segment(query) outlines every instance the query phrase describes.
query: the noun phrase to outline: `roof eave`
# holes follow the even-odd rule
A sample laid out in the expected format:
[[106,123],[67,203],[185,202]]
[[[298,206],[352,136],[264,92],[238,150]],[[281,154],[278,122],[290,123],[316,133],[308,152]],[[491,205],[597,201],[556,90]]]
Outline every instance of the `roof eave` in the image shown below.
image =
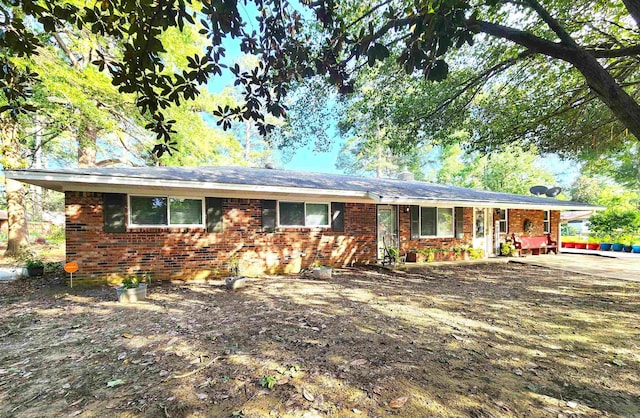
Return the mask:
[[373,192],[299,187],[238,184],[136,177],[60,173],[51,171],[8,170],[4,173],[7,178],[58,191],[132,192],[165,190],[186,190],[196,193],[233,193],[233,197],[240,195],[247,198],[269,198],[289,196],[297,196],[314,198],[329,197],[337,200],[367,202],[382,204],[461,206],[485,208],[497,208],[555,210],[585,210],[592,211],[606,209],[600,206],[560,205],[552,203],[523,203],[494,200],[440,199],[417,197],[386,197]]
[[594,211],[607,209],[604,207],[578,204],[574,205],[559,204],[555,200],[548,203],[528,203],[512,202],[497,200],[440,199],[434,199],[415,197],[389,197],[377,196],[377,203],[382,204],[424,205],[429,204],[447,206],[460,206],[484,208],[498,208],[521,209],[546,210],[579,210]]
[[[132,190],[150,190],[166,189],[215,192],[237,192],[263,196],[276,195],[329,196],[345,198],[352,198],[370,200],[367,192],[357,191],[311,188],[241,184],[222,183],[133,177],[93,175],[83,175],[49,172],[5,171],[5,177],[12,179],[62,192],[69,191],[113,191],[118,188]],[[254,197],[247,194],[248,198]]]

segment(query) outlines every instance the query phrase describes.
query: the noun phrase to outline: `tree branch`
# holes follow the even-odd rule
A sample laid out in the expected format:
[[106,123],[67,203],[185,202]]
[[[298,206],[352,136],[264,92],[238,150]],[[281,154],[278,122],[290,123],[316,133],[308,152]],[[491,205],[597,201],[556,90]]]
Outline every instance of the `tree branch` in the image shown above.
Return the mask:
[[575,59],[578,48],[569,46],[564,44],[550,41],[521,30],[489,22],[479,20],[470,24],[481,32],[500,38],[506,39],[511,41],[526,48],[533,53],[540,53],[569,62],[571,62],[570,59]]
[[637,0],[622,0],[630,15],[635,21],[638,26],[640,27],[640,2]]
[[71,66],[75,68],[77,66],[77,62],[73,56],[73,54],[70,50],[57,32],[53,32],[53,34],[52,34],[54,38],[69,60],[71,64]]
[[110,158],[112,159],[107,159],[96,162],[96,167],[102,167],[111,166],[117,164],[122,164],[126,163],[131,165],[134,166],[129,160],[125,160],[118,158]]
[[[503,61],[468,79],[463,83],[460,84],[460,89],[457,90],[441,103],[437,108],[425,115],[418,115],[413,120],[428,119],[434,117],[440,112],[450,105],[455,100],[468,91],[477,86],[484,80],[485,81],[515,64],[520,60],[528,57],[533,54],[529,51],[523,51],[517,56]],[[477,93],[472,94],[473,98]]]
[[547,10],[536,0],[525,0],[530,6],[542,19],[558,36],[562,43],[573,46],[577,46],[575,41],[566,31],[555,18],[553,18]]
[[596,49],[598,48],[590,49],[585,49],[592,55],[597,58],[611,58],[626,57],[631,56],[640,55],[640,44],[632,46],[623,48],[611,49]]
[[347,24],[346,30],[348,30],[367,17],[373,13],[380,8],[385,6],[390,3],[391,3],[392,0],[385,0],[370,9],[348,25]]

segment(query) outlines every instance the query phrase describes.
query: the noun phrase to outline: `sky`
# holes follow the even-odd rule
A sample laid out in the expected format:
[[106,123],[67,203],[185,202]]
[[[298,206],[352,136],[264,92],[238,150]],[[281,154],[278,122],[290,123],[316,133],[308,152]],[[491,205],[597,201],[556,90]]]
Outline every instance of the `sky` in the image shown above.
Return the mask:
[[[330,149],[326,152],[315,152],[312,145],[295,149],[293,153],[289,150],[288,155],[294,154],[292,158],[286,158],[282,151],[276,150],[275,157],[280,163],[276,164],[278,168],[301,171],[331,173],[342,173],[341,170],[336,169],[336,162],[342,145],[338,142],[331,145]],[[235,60],[242,56],[239,40],[227,37],[222,41],[225,48],[226,56],[223,63],[229,66],[235,63]],[[208,84],[208,88],[211,93],[219,93],[226,88],[232,86],[235,79],[233,75],[228,71],[223,71],[223,75],[211,79]],[[245,18],[249,21],[249,17],[257,15],[256,5],[249,1],[246,5],[238,3]]]
[[[335,173],[343,173],[343,171],[336,168],[336,162],[342,146],[341,140],[336,134],[334,141],[327,152],[316,152],[312,144],[305,147],[296,148],[293,152],[289,150],[286,157],[280,150],[275,150],[275,158],[280,162],[275,165],[282,169],[312,172]],[[539,159],[539,165],[553,173],[557,180],[557,185],[546,185],[550,187],[560,185],[566,187],[574,181],[579,174],[579,167],[575,164],[561,159],[554,155],[550,155]],[[241,56],[240,43],[237,39],[226,38],[223,42],[226,52],[226,58],[223,63],[230,66]],[[218,93],[227,87],[232,86],[235,79],[231,73],[223,70],[223,75],[210,80],[208,88],[211,93]],[[256,5],[249,1],[242,10],[247,21],[252,17],[257,15]]]

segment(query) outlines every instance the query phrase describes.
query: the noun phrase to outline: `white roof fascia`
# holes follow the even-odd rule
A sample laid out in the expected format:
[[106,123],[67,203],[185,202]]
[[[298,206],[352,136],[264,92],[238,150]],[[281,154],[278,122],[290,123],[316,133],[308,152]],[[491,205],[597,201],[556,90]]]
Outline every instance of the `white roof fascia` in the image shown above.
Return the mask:
[[423,199],[418,197],[406,198],[402,197],[388,198],[378,196],[378,204],[390,204],[419,205],[424,206],[428,205],[435,206],[458,206],[484,208],[497,208],[520,209],[543,210],[558,210],[562,211],[571,210],[589,210],[593,211],[603,209],[605,207],[581,206],[571,206],[555,205],[551,202],[548,204],[536,204],[518,203],[499,201],[454,200]]
[[[342,190],[322,189],[281,186],[268,186],[190,181],[115,176],[83,175],[19,171],[5,171],[6,177],[12,179],[38,185],[49,183],[59,183],[61,191],[113,191],[113,185],[127,188],[144,189],[177,189],[200,190],[204,192],[218,191],[223,192],[227,191],[232,192],[256,193],[268,196],[273,194],[284,195],[319,196],[332,196],[346,198],[355,198],[369,200],[368,192]],[[247,199],[252,197],[244,195]]]
[[581,206],[565,206],[550,204],[532,204],[497,201],[455,200],[444,200],[415,197],[385,197],[373,192],[307,188],[283,186],[269,186],[222,183],[116,176],[66,174],[68,173],[17,171],[8,170],[4,173],[7,178],[61,191],[118,192],[132,192],[181,190],[185,193],[203,195],[220,194],[229,195],[229,197],[279,199],[297,196],[328,200],[358,202],[397,205],[411,205],[456,206],[491,208],[528,209],[571,211],[580,210],[601,210],[605,207]]

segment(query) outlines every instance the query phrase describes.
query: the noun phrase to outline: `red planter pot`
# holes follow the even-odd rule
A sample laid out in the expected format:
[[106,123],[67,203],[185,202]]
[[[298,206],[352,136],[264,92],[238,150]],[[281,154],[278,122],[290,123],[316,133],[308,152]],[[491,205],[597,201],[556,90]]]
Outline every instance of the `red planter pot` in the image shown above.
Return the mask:
[[587,244],[585,243],[575,243],[575,248],[578,249],[585,249],[587,248]]
[[562,247],[565,248],[575,248],[575,243],[573,242],[562,242]]
[[588,243],[587,245],[587,249],[590,250],[599,250],[600,248],[600,244],[598,243]]

